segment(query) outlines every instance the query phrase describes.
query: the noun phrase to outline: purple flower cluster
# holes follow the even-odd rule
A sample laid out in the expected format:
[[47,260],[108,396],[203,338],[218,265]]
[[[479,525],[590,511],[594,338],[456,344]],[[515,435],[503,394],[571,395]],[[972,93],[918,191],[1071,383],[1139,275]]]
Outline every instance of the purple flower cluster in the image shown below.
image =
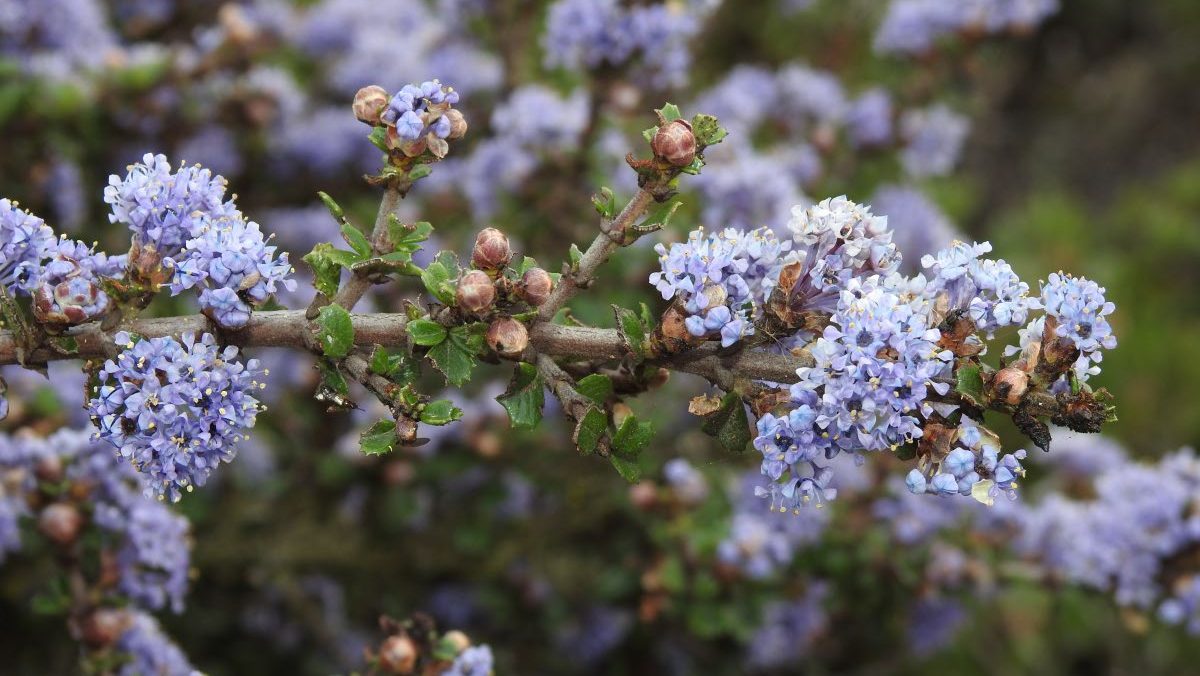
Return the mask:
[[663,244],[656,244],[661,270],[651,274],[649,280],[666,300],[678,299],[687,315],[685,322],[688,332],[699,339],[718,335],[723,346],[727,347],[755,331],[752,322],[756,306],[764,302],[771,292],[778,277],[783,255],[791,244],[777,239],[767,228],[743,232],[731,228],[706,236],[702,227],[692,232],[686,242],[672,244],[669,249]]
[[829,627],[829,618],[825,606],[830,591],[828,583],[817,581],[812,582],[801,598],[796,600],[774,602],[766,608],[762,622],[750,639],[748,659],[749,665],[757,669],[773,669],[796,664],[803,660],[820,637]]
[[740,478],[735,484],[731,499],[734,509],[728,534],[718,546],[717,557],[721,563],[734,567],[750,578],[761,579],[769,577],[789,565],[800,549],[817,541],[824,532],[830,517],[829,510],[798,510],[791,514],[778,513],[757,495],[761,476],[753,471]]
[[1059,0],[966,0],[951,2],[940,0],[893,0],[876,34],[874,43],[876,52],[916,55],[931,51],[942,37],[953,34],[983,31],[991,34],[1026,31],[1038,25],[1059,10]]
[[442,676],[492,676],[494,660],[490,647],[486,645],[469,646],[459,654],[451,665],[446,671],[442,672]]
[[114,672],[119,676],[145,676],[151,674],[166,676],[188,676],[198,673],[191,665],[184,654],[163,631],[158,622],[150,615],[140,612],[136,612],[131,615],[129,628],[121,635],[116,645],[117,651],[129,658]]
[[232,201],[225,202],[226,180],[197,165],[181,167],[175,172],[165,156],[146,153],[140,163],[130,165],[125,179],[112,175],[104,192],[104,201],[111,206],[110,222],[126,224],[133,233],[134,243],[144,247],[153,247],[163,258],[177,255],[188,240],[198,236],[208,219],[225,217],[240,218]]
[[29,277],[28,270],[30,266],[40,266],[45,254],[55,243],[55,236],[50,227],[45,224],[43,220],[26,211],[19,209],[17,204],[7,199],[0,199],[0,283],[11,294],[19,290],[26,290],[26,284]]
[[99,375],[100,384],[88,406],[99,436],[118,448],[121,456],[147,477],[146,494],[177,501],[183,490],[192,490],[192,485],[203,485],[218,463],[231,461],[246,429],[253,426],[260,406],[253,392],[266,386],[257,379],[260,375],[258,360],[240,363],[236,347],[219,348],[213,335],[205,334],[198,340],[189,333],[180,341],[167,337],[135,341],[125,332],[116,335],[116,342],[125,348],[114,360],[107,361]]
[[970,130],[970,121],[941,103],[926,108],[906,111],[900,120],[900,134],[905,144],[900,156],[901,164],[909,176],[916,178],[947,175],[955,166],[961,154],[963,145]]
[[1115,305],[1105,299],[1105,289],[1094,282],[1085,278],[1071,276],[1064,273],[1052,273],[1041,289],[1041,304],[1047,316],[1055,319],[1054,335],[1070,339],[1086,359],[1098,362],[1102,360],[1101,349],[1115,349],[1117,342],[1107,318],[1115,309]]
[[237,211],[213,217],[203,215],[196,221],[194,238],[188,240],[180,254],[163,262],[175,270],[170,283],[170,290],[174,296],[190,288],[201,288],[200,305],[223,328],[233,329],[242,328],[248,323],[253,306],[260,305],[279,289],[294,290],[297,283],[288,276],[293,272],[286,252],[276,257],[276,247],[268,245],[257,223],[246,220]]
[[920,262],[930,276],[929,290],[933,296],[945,295],[949,310],[963,310],[979,329],[990,336],[998,329],[1007,326],[1020,325],[1026,322],[1030,312],[1041,308],[1042,304],[1037,298],[1028,296],[1029,288],[1003,259],[985,259],[980,257],[992,250],[988,242],[971,244],[957,242],[933,255],[925,255]]
[[1027,457],[1024,450],[1001,455],[999,440],[993,433],[965,417],[954,434],[953,447],[945,458],[928,466],[911,470],[905,480],[908,490],[915,494],[929,493],[942,496],[953,495],[971,496],[982,503],[991,505],[999,494],[1007,495],[1011,499],[1016,499],[1017,478],[1024,478],[1025,471],[1019,462]]
[[902,270],[908,273],[915,273],[921,259],[951,245],[959,232],[938,206],[920,191],[912,187],[900,185],[885,185],[877,188],[870,201],[873,212],[887,218],[888,227],[892,230],[894,243],[903,255]]
[[381,116],[381,120],[395,130],[396,134],[405,141],[415,141],[424,136],[430,141],[447,138],[451,131],[451,121],[444,113],[460,100],[460,95],[453,88],[443,85],[437,80],[423,82],[419,85],[406,84],[392,98]]
[[622,66],[635,57],[640,57],[647,81],[656,86],[677,86],[685,83],[691,60],[688,43],[699,31],[704,8],[686,7],[675,4],[656,4],[626,8],[616,0],[558,0],[548,11],[545,31],[542,41],[547,66],[575,69],[595,69],[605,65],[615,67]]

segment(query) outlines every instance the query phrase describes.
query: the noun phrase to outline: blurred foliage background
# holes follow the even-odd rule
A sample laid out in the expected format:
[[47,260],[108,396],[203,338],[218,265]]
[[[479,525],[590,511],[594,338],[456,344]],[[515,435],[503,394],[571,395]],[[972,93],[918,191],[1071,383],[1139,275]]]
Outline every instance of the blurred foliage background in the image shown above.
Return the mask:
[[[463,428],[437,441],[436,450],[369,460],[356,455],[356,432],[371,421],[367,414],[326,415],[311,398],[313,371],[305,357],[272,355],[278,382],[251,446],[209,486],[178,505],[193,522],[195,578],[185,614],[162,619],[195,664],[215,674],[348,672],[361,662],[361,648],[377,638],[373,617],[423,610],[498,650],[497,673],[743,673],[742,648],[771,597],[804,587],[809,575],[837,581],[828,625],[803,661],[779,667],[779,673],[1185,673],[1200,653],[1180,632],[1123,615],[1104,599],[1078,590],[1019,584],[971,599],[953,640],[933,655],[914,655],[906,604],[922,554],[899,550],[872,526],[860,500],[834,506],[846,525],[800,555],[793,577],[733,583],[694,563],[712,553],[729,528],[725,481],[757,461],[724,453],[681,413],[699,385],[681,378],[629,405],[658,421],[659,434],[642,470],[653,479],[669,458],[685,457],[708,477],[712,497],[699,508],[639,510],[627,484],[605,465],[573,453],[561,424],[514,434],[494,402],[508,371],[489,366],[475,379]],[[1062,10],[1027,36],[950,47],[925,62],[879,57],[870,46],[884,2],[819,0],[812,9],[788,14],[775,2],[725,2],[695,40],[691,83],[681,89],[647,89],[604,111],[615,125],[637,131],[662,100],[687,101],[739,64],[777,66],[797,60],[836,72],[849,89],[880,83],[904,96],[947,101],[973,121],[959,170],[922,185],[966,236],[995,243],[995,251],[1031,282],[1061,268],[1101,281],[1118,308],[1113,320],[1121,346],[1106,357],[1100,383],[1116,395],[1120,419],[1109,433],[1137,456],[1153,457],[1200,441],[1200,361],[1193,355],[1200,337],[1200,4],[1189,0],[1063,2]],[[63,87],[33,85],[13,67],[0,70],[0,192],[48,218],[64,212],[55,172],[64,158],[79,171],[76,231],[118,248],[127,233],[107,221],[100,187],[148,149],[173,158],[197,131],[216,121],[235,135],[242,167],[230,179],[243,210],[279,236],[295,257],[336,230],[284,232],[294,220],[272,222],[277,210],[311,205],[317,188],[334,194],[362,223],[372,219],[378,197],[354,169],[323,175],[298,155],[278,156],[253,99],[189,108],[152,133],[134,133],[128,120],[153,109],[164,89],[154,72],[124,70],[96,101]],[[545,265],[563,257],[568,241],[585,242],[595,224],[587,196],[612,175],[607,164],[564,155],[549,160],[491,218]],[[0,673],[71,673],[78,660],[60,619],[29,613],[30,601],[54,573],[44,554],[33,547],[4,564],[0,592]],[[568,90],[586,77],[543,67],[536,40],[546,3],[503,0],[466,28],[506,65],[499,90],[463,101],[476,131],[506,91],[538,79]],[[644,277],[654,264],[651,252],[634,250],[612,264],[597,287],[576,305],[577,316],[604,322],[609,304],[653,301]],[[482,225],[462,199],[433,192],[413,212],[435,224],[441,245],[463,251]],[[262,62],[281,68],[307,88],[324,64],[288,45],[266,42],[235,57],[233,71]],[[866,199],[894,168],[882,157],[828,177],[808,194]],[[218,15],[217,3],[179,2],[167,23],[126,30],[140,38],[186,40]],[[18,401],[9,428],[25,424],[49,428],[80,417],[45,391]],[[673,226],[678,237],[701,220],[700,200],[689,198]],[[405,293],[379,297],[379,307],[395,310]],[[326,88],[321,94],[349,110],[349,98]],[[396,59],[404,59],[404,36],[396,36]],[[324,128],[314,124],[309,141],[317,145]],[[188,309],[165,302],[163,313]]]

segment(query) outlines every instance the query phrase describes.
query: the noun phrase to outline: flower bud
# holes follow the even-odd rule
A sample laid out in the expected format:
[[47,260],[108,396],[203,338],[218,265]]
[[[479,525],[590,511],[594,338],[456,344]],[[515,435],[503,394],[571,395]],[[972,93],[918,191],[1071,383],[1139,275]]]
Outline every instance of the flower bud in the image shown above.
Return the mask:
[[630,501],[636,508],[647,512],[657,504],[657,487],[653,481],[642,481],[630,487],[629,492],[629,497]]
[[676,167],[686,167],[692,163],[696,154],[696,140],[689,122],[679,119],[659,127],[653,138],[651,145],[655,155]]
[[380,667],[386,672],[396,674],[411,674],[416,666],[417,656],[417,647],[408,636],[391,636],[381,644],[378,658]]
[[518,293],[523,300],[531,306],[538,307],[545,303],[549,297],[553,288],[553,281],[549,273],[541,268],[535,267],[526,271],[521,278]]
[[487,343],[498,355],[509,358],[519,357],[525,350],[528,345],[528,333],[525,326],[512,318],[504,317],[493,321],[489,327],[486,336]]
[[993,378],[991,385],[996,397],[1008,404],[1015,406],[1019,404],[1028,388],[1029,376],[1026,372],[1010,365],[998,371]]
[[470,640],[464,632],[457,630],[452,630],[447,632],[443,636],[443,640],[454,646],[456,654],[460,653],[467,649],[471,644]]
[[35,465],[34,472],[38,480],[50,483],[55,483],[62,480],[63,476],[63,464],[60,458],[56,456],[49,456],[39,460]]
[[388,92],[378,85],[371,85],[359,89],[354,98],[352,106],[356,118],[360,121],[373,126],[378,126],[382,124],[380,117],[383,111],[387,108],[389,100]]
[[450,124],[450,130],[447,138],[452,139],[458,139],[464,137],[468,130],[469,126],[462,113],[455,109],[445,111],[444,116]]
[[83,643],[94,649],[102,649],[112,645],[123,635],[130,625],[130,619],[128,613],[123,610],[114,608],[98,608],[87,615],[82,621],[79,629]]
[[459,280],[456,292],[456,305],[464,311],[480,315],[491,307],[495,298],[494,282],[486,273],[479,270],[472,270],[465,273]]
[[82,516],[75,506],[65,503],[55,503],[48,506],[42,511],[38,524],[39,530],[49,539],[59,545],[68,545],[75,541],[81,529],[83,520]]
[[472,262],[475,267],[486,270],[497,269],[506,265],[511,257],[511,250],[507,236],[496,228],[486,228],[477,235],[472,255]]

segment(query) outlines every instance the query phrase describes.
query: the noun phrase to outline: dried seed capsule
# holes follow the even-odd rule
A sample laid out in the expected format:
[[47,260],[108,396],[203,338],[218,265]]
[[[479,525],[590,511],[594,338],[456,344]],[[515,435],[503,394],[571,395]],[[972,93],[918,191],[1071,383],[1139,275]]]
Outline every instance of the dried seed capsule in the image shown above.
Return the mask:
[[681,119],[660,126],[655,134],[651,143],[654,154],[658,157],[677,167],[684,167],[690,165],[696,157],[696,140],[689,122]]
[[456,292],[456,303],[462,310],[476,314],[480,314],[491,308],[495,298],[494,282],[486,273],[478,270],[472,270],[465,273],[459,280]]
[[509,358],[519,357],[525,350],[528,345],[528,333],[525,326],[512,318],[505,317],[493,321],[489,327],[486,338],[488,344],[498,355]]
[[506,265],[511,257],[511,249],[507,236],[502,232],[494,228],[486,228],[477,235],[472,256],[472,262],[475,267],[487,270],[497,269]]
[[535,267],[528,270],[523,274],[518,291],[521,298],[531,306],[536,307],[543,305],[549,297],[553,288],[553,281],[549,273],[543,269]]
[[355,115],[358,120],[373,126],[380,126],[382,123],[380,118],[382,113],[388,106],[389,98],[388,92],[378,85],[371,85],[359,89],[354,98],[352,107]]

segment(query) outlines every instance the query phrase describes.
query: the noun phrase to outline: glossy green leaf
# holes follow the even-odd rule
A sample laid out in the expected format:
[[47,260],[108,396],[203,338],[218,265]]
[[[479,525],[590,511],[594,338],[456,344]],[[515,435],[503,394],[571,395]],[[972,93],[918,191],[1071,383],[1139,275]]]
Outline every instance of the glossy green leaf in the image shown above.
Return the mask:
[[396,443],[396,423],[391,420],[379,420],[360,434],[360,447],[362,452],[367,455],[382,455],[391,451]]
[[427,319],[422,318],[407,323],[406,329],[414,344],[422,346],[434,346],[444,341],[448,334],[447,329],[437,322]]
[[320,309],[316,322],[318,328],[317,339],[325,355],[330,358],[339,359],[345,357],[354,344],[354,329],[349,313],[339,305],[327,305]]
[[496,398],[508,413],[511,426],[515,429],[533,429],[541,422],[545,396],[543,379],[535,366],[523,362],[517,364],[506,392]]
[[752,438],[748,418],[743,404],[740,398],[736,393],[731,392],[724,395],[719,409],[705,417],[702,426],[702,430],[709,435],[714,436],[725,449],[735,452],[743,451]]

